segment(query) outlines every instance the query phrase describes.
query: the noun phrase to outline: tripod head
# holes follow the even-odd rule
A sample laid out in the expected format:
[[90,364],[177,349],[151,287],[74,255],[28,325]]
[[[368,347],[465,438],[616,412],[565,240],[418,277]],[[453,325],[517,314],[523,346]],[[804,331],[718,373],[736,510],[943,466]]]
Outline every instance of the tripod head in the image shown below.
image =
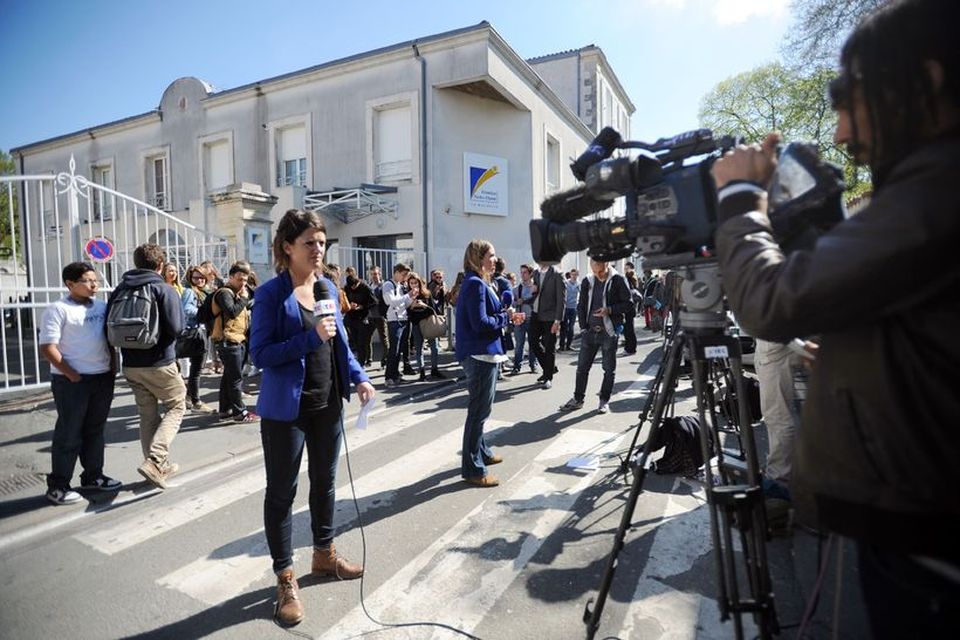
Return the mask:
[[681,308],[679,315],[680,325],[690,333],[708,332],[713,333],[727,329],[730,325],[726,312],[725,298],[722,287],[721,276],[718,263],[710,258],[679,266],[675,271],[683,277],[680,287]]

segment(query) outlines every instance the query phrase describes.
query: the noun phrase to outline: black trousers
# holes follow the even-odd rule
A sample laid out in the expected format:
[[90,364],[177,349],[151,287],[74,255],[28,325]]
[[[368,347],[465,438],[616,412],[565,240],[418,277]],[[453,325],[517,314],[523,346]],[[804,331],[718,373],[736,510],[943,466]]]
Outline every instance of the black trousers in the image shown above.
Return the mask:
[[635,331],[635,314],[631,313],[625,314],[624,323],[624,327],[623,334],[624,338],[623,347],[626,352],[631,354],[637,351],[637,339]]
[[224,368],[219,389],[219,413],[224,414],[229,414],[234,417],[242,416],[247,409],[242,398],[242,370],[245,352],[245,344],[238,343],[219,342],[216,349]]
[[553,325],[553,320],[540,320],[535,318],[530,322],[529,333],[530,345],[541,367],[543,379],[553,380],[555,366],[555,352],[557,337],[551,330]]

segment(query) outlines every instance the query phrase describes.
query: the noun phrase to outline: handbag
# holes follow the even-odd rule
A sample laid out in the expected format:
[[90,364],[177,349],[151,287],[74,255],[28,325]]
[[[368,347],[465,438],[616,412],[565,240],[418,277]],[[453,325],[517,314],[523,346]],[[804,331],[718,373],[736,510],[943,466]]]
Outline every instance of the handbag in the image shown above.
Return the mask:
[[205,327],[202,323],[195,327],[191,327],[183,330],[177,337],[175,345],[176,358],[190,358],[198,356],[205,352],[207,336]]
[[444,315],[433,314],[420,320],[419,326],[422,336],[426,339],[432,339],[444,336],[447,332],[447,321]]

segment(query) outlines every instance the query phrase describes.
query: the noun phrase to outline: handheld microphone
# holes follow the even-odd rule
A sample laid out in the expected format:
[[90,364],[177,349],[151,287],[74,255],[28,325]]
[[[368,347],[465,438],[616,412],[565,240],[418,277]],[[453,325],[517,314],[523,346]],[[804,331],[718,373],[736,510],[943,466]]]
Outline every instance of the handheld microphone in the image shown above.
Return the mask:
[[325,278],[319,276],[314,285],[314,297],[315,299],[314,312],[315,317],[330,317],[335,316],[336,310],[336,302],[333,298],[327,282]]
[[503,308],[507,308],[512,306],[513,302],[513,293],[512,289],[508,288],[502,292],[501,297],[501,303]]
[[619,133],[611,127],[604,127],[594,139],[589,146],[570,166],[572,173],[579,180],[583,182],[587,169],[591,166],[610,157],[615,149],[623,142]]

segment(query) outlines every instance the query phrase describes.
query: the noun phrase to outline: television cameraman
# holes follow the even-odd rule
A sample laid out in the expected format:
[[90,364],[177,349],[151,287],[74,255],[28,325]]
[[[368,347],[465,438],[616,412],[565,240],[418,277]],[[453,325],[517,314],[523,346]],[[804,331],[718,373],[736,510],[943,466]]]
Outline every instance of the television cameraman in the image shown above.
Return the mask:
[[799,335],[822,335],[810,380],[794,462],[792,491],[799,519],[857,541],[862,587],[875,637],[945,637],[956,632],[960,618],[960,500],[955,471],[960,458],[960,338],[960,265],[956,253],[960,229],[960,53],[955,38],[959,4],[952,0],[892,1],[861,22],[842,48],[840,76],[830,87],[838,119],[835,141],[846,145],[856,160],[872,169],[874,188],[871,204],[818,239],[814,249],[785,255],[773,240],[764,189],[775,167],[777,136],[772,133],[761,146],[739,147],[718,160],[713,169],[720,200],[717,248],[728,298],[743,327],[760,338],[783,341]]

